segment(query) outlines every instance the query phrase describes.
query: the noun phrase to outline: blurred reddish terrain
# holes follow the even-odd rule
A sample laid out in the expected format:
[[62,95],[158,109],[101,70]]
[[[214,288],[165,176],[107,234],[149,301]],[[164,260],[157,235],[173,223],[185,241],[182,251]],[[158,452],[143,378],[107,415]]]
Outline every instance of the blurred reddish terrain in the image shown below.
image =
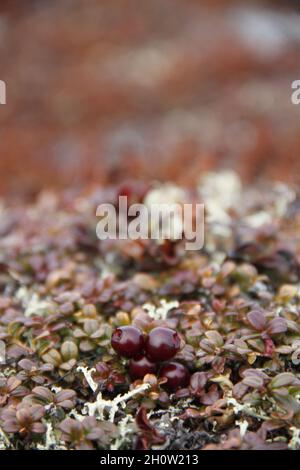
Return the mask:
[[20,195],[34,193],[42,187],[63,187],[91,182],[112,183],[132,179],[174,180],[183,184],[196,182],[201,171],[214,168],[230,168],[236,170],[247,181],[269,178],[299,182],[300,158],[300,106],[291,104],[291,82],[300,78],[300,13],[295,2],[249,2],[173,0],[114,0],[106,1],[61,0],[25,1],[12,0],[0,2],[0,78],[7,83],[7,104],[0,107],[0,156],[1,192]]

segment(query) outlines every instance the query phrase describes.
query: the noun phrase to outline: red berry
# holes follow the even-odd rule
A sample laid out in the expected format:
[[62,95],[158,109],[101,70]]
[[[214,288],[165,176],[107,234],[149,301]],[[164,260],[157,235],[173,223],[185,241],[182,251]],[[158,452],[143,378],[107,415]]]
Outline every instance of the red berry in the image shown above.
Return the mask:
[[146,340],[145,350],[147,357],[151,360],[155,362],[164,361],[173,358],[180,349],[180,338],[176,331],[169,328],[161,327],[155,327],[149,334]]
[[146,356],[141,355],[131,360],[129,366],[129,373],[132,379],[134,380],[139,379],[143,379],[146,374],[155,374],[156,372],[156,364],[155,364],[149,360]]
[[171,391],[175,391],[179,388],[188,386],[190,379],[190,374],[187,368],[183,365],[179,363],[175,362],[170,362],[162,367],[160,371],[160,377],[164,377],[167,378],[166,387]]
[[144,345],[144,339],[143,334],[138,328],[131,326],[120,326],[113,332],[111,340],[111,344],[113,348],[119,355],[124,357],[131,358],[136,356],[142,352]]

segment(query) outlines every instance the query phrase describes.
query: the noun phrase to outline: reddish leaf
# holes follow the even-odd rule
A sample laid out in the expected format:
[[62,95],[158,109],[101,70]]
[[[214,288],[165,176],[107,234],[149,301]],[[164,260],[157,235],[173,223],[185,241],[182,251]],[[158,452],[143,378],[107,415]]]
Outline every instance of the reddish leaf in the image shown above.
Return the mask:
[[247,318],[252,327],[258,331],[262,331],[265,329],[266,323],[266,319],[263,313],[258,311],[252,311],[248,313]]

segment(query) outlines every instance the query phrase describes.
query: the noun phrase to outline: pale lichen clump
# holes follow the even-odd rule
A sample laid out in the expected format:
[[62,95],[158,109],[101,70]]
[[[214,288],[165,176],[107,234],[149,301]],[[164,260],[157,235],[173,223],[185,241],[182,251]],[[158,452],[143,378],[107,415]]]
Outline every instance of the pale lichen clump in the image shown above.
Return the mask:
[[[95,402],[91,403],[85,402],[82,413],[83,415],[87,414],[101,420],[105,419],[104,411],[108,409],[109,413],[108,418],[110,422],[114,423],[115,416],[118,411],[120,406],[123,410],[126,406],[126,401],[132,398],[136,395],[140,394],[149,389],[152,386],[148,383],[144,383],[131,390],[123,395],[118,395],[112,400],[104,400],[101,392],[98,393]],[[89,385],[93,392],[97,391],[98,386],[96,382],[95,383],[92,377],[92,373],[96,370],[91,368],[90,370],[86,367],[78,367],[77,370],[83,372],[84,375]]]
[[90,416],[94,416],[100,420],[104,420],[105,418],[104,410],[109,410],[109,421],[113,423],[115,418],[116,413],[120,410],[118,409],[121,408],[126,409],[126,401],[127,401],[137,395],[142,393],[151,387],[149,383],[144,383],[139,386],[123,395],[118,395],[112,400],[107,400],[103,399],[101,391],[97,396],[95,402],[91,403],[85,403],[83,411],[83,414],[87,414]]
[[16,293],[16,297],[21,303],[24,309],[24,313],[25,317],[36,316],[45,316],[54,313],[54,303],[47,299],[41,299],[39,295],[36,293],[23,286],[24,287],[20,287]]
[[11,445],[8,437],[1,427],[0,428],[0,450],[10,449]]
[[289,449],[294,450],[299,450],[300,448],[300,429],[293,426],[289,429],[292,433],[292,437],[289,442]]
[[151,318],[155,320],[166,320],[167,317],[170,310],[179,306],[179,302],[177,300],[173,301],[169,301],[169,302],[164,299],[161,299],[159,308],[152,304],[148,303],[144,304],[143,307],[148,313]]

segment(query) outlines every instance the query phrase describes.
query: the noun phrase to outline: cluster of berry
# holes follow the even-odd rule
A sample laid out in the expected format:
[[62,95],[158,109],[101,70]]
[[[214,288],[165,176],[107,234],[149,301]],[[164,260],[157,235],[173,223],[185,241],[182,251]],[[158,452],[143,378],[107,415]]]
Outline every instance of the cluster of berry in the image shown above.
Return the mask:
[[[165,386],[171,391],[175,391],[181,387],[185,387],[189,384],[190,374],[187,368],[179,362],[165,362],[173,358],[180,349],[180,338],[176,331],[165,327],[156,327],[145,337],[142,331],[133,326],[124,326],[116,328],[112,336],[111,343],[113,348],[119,355],[130,359],[129,368],[130,377],[134,380],[143,378],[146,374],[155,374],[159,369],[159,376],[167,379]],[[157,365],[163,363],[161,367]]]

